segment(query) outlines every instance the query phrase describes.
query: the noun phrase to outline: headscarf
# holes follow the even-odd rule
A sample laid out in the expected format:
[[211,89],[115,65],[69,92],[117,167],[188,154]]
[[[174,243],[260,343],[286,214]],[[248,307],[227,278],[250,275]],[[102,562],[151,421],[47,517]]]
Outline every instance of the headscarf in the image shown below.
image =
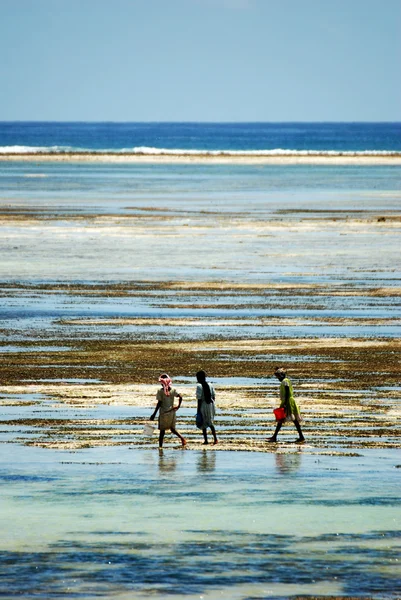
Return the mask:
[[165,395],[168,396],[170,395],[170,390],[172,382],[171,378],[166,374],[162,374],[159,378],[159,382],[162,384],[164,391]]
[[196,376],[198,381],[202,386],[203,390],[204,398],[207,404],[209,404],[212,402],[211,391],[209,385],[206,381],[206,375],[205,371],[202,370],[197,372]]

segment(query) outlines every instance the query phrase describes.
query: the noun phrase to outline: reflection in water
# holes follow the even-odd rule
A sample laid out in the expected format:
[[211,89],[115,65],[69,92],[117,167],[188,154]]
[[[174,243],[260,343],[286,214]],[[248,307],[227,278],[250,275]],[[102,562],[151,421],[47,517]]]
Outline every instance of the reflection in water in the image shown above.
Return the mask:
[[204,449],[197,455],[197,468],[198,472],[211,472],[215,470],[216,466],[216,452]]
[[396,599],[401,585],[401,573],[396,558],[400,545],[399,508],[399,475],[393,451],[370,451],[356,456],[320,455],[318,460],[305,448],[281,447],[282,454],[216,451],[212,448],[187,451],[165,449],[160,454],[153,449],[131,451],[123,447],[95,448],[64,452],[13,445],[12,459],[8,448],[0,456],[0,480],[8,491],[0,496],[0,529],[3,533],[0,551],[0,598],[32,599],[32,589],[37,600],[112,598],[116,600],[163,600],[170,598],[196,600],[201,596],[229,600],[250,598],[339,597]]
[[174,455],[165,455],[161,448],[159,451],[159,460],[158,464],[159,472],[162,473],[175,472],[177,465],[177,457]]
[[275,456],[276,463],[276,467],[279,473],[286,474],[291,474],[296,472],[300,469],[301,465],[301,454],[302,452],[300,448],[297,452],[291,453],[276,453]]

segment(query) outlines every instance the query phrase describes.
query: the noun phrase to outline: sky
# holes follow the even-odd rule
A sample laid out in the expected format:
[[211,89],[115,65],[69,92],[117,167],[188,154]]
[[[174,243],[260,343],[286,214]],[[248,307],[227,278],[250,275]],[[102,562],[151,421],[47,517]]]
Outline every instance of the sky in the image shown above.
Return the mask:
[[0,0],[0,121],[27,120],[68,121],[401,121],[401,0]]

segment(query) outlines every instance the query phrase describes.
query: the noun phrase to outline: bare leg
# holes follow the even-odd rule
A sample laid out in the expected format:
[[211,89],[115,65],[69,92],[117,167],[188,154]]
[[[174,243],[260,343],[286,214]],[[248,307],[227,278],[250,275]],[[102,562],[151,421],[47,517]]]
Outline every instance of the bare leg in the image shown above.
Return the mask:
[[159,437],[159,448],[162,448],[163,444],[164,437],[165,433],[165,430],[160,430]]
[[210,427],[214,440],[214,444],[217,444],[218,442],[217,436],[216,433],[215,428],[212,424]]
[[299,438],[295,441],[299,442],[303,442],[305,439],[301,429],[299,421],[296,419],[294,419],[294,424],[298,432],[299,436]]
[[185,446],[187,442],[186,442],[185,438],[176,430],[177,429],[171,428],[171,432],[176,435],[176,436],[180,438],[182,446]]
[[207,429],[205,428],[202,429],[202,430],[204,441],[204,445],[207,445],[208,443],[207,433]]
[[272,437],[267,440],[269,442],[277,442],[277,436],[282,426],[283,422],[281,421],[279,421],[276,426],[275,432],[274,433]]

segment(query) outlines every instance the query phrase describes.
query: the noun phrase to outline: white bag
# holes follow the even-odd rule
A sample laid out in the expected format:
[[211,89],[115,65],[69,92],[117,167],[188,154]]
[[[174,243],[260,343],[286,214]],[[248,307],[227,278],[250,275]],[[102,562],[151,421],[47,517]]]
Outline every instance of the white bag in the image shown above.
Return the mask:
[[145,423],[143,430],[143,435],[148,436],[150,437],[154,435],[156,429],[156,425],[151,422],[147,423]]

